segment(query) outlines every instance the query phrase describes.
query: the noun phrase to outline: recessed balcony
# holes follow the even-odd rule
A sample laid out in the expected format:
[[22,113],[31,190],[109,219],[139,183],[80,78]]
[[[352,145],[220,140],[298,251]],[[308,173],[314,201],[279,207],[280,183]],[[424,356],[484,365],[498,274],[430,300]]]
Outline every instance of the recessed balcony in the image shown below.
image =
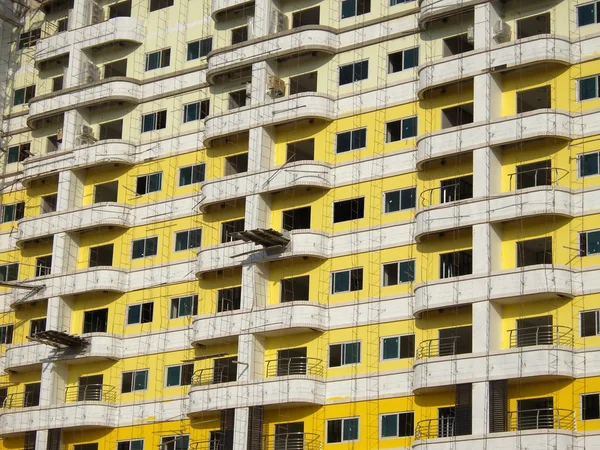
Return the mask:
[[227,18],[228,14],[240,10],[247,8],[249,9],[253,7],[255,2],[254,0],[212,0],[211,5],[211,16],[214,21],[217,22],[221,21],[222,16],[223,17]]
[[469,0],[465,1],[459,0],[419,0],[420,5],[419,24],[422,29],[425,29],[428,23],[437,19],[458,14],[473,8],[478,4],[478,0]]
[[47,237],[62,232],[80,232],[99,227],[109,227],[127,228],[133,226],[133,216],[130,206],[113,202],[106,202],[92,205],[74,210],[53,212],[29,218],[22,219],[18,222],[17,237],[17,245],[21,245],[27,241]]

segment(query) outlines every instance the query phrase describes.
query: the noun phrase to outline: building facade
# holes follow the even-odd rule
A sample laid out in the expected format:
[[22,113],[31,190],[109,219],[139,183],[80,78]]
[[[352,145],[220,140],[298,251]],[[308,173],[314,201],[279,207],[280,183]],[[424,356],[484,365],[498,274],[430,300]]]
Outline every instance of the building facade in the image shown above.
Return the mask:
[[250,0],[2,0],[0,11],[1,125],[2,172],[0,180],[0,448],[34,450],[139,450],[500,449],[600,449],[600,3],[574,0],[537,1],[433,0]]

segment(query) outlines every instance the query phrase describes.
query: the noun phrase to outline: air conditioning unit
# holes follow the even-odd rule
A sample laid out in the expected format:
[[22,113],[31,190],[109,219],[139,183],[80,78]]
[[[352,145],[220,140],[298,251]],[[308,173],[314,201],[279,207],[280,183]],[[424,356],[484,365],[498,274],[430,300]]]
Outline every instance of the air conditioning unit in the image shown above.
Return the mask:
[[275,76],[269,76],[267,85],[270,96],[274,98],[278,98],[285,95],[285,82],[281,79]]
[[472,44],[473,44],[475,40],[474,33],[474,25],[473,27],[472,25],[467,28],[467,41]]
[[271,34],[277,33],[288,29],[288,20],[287,16],[279,11],[276,10],[271,13],[270,31]]
[[85,72],[84,78],[86,83],[91,83],[99,80],[100,78],[100,69],[96,66],[93,64],[89,63],[85,63],[85,68],[84,72]]
[[510,27],[503,20],[499,19],[493,24],[493,38],[497,40],[498,42],[502,42],[510,38]]
[[91,24],[96,24],[104,21],[104,12],[103,8],[94,2],[92,5],[91,20]]
[[57,130],[57,141],[62,142],[63,138],[63,129],[62,127],[58,127]]
[[93,131],[92,127],[85,125],[81,125],[79,128],[77,139],[79,145],[84,145],[93,143],[97,140],[94,137]]

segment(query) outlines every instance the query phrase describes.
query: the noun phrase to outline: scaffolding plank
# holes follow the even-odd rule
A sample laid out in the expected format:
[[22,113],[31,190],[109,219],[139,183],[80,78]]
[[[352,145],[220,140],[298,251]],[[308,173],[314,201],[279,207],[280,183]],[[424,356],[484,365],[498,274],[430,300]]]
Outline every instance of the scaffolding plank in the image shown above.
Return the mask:
[[53,330],[47,330],[38,332],[27,338],[30,340],[58,348],[71,347],[85,347],[88,343],[86,339],[80,336],[68,334],[69,333]]

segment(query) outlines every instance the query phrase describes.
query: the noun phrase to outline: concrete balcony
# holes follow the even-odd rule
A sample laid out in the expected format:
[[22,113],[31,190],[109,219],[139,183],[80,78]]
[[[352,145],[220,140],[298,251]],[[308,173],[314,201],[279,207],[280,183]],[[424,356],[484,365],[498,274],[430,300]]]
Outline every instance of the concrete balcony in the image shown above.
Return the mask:
[[248,172],[205,182],[202,186],[202,199],[199,206],[201,211],[205,212],[210,205],[245,197],[252,194],[270,192],[299,187],[307,187],[330,188],[333,183],[332,169],[328,164],[316,161],[297,161],[274,169],[257,172]]
[[198,253],[198,261],[195,275],[200,276],[205,273],[228,268],[241,267],[242,265],[290,258],[307,256],[325,259],[329,257],[330,238],[324,233],[312,230],[295,230],[290,233],[291,240],[285,249],[268,250],[247,254],[243,254],[263,247],[241,241],[237,241],[201,248]]
[[201,385],[193,385],[190,390],[190,404],[188,414],[192,415],[208,411],[217,411],[229,408],[235,408],[255,406],[263,406],[268,407],[278,405],[291,405],[297,406],[320,405],[325,405],[325,384],[321,377],[309,375],[291,375],[286,376],[267,378],[250,381],[239,381]]
[[[573,360],[574,358],[572,346],[560,346],[538,345],[493,351],[487,356],[474,353],[417,359],[414,363],[414,377],[413,392],[418,393],[424,390],[457,384],[493,380],[541,377],[564,377],[571,378],[575,377]],[[487,372],[486,358],[489,365],[489,377]]]
[[33,98],[30,103],[29,114],[27,118],[27,125],[31,128],[35,129],[40,120],[49,117],[57,115],[69,110],[78,108],[96,106],[110,102],[121,102],[133,104],[139,104],[142,98],[142,89],[139,84],[127,79],[108,79],[98,83],[73,89],[69,89],[51,94]]
[[419,316],[423,311],[461,305],[465,305],[487,300],[507,301],[519,297],[522,302],[525,297],[531,296],[533,300],[546,297],[558,296],[573,297],[572,279],[573,275],[569,267],[554,265],[535,265],[521,268],[511,269],[493,272],[490,276],[486,275],[473,275],[437,280],[426,283],[420,283],[414,286],[415,300],[414,315]]
[[104,164],[123,164],[130,165],[135,162],[136,145],[120,140],[103,140],[89,146],[81,147],[68,151],[57,153],[52,153],[36,157],[26,159],[23,164],[24,168],[22,183],[26,186],[33,180],[41,178],[65,170],[92,167]]
[[53,350],[54,349],[46,345],[34,342],[8,345],[6,349],[6,354],[5,369],[13,371],[30,371],[37,367],[41,366],[42,362],[49,360]]
[[420,8],[419,23],[420,27],[424,29],[427,23],[440,18],[457,14],[463,11],[474,8],[475,5],[480,3],[476,0],[419,0]]
[[543,64],[549,62],[555,62],[568,65],[571,61],[571,45],[568,38],[550,35],[539,35],[533,37],[510,42],[495,46],[489,50],[477,50],[454,56],[439,59],[419,67],[419,81],[418,94],[422,99],[424,92],[428,89],[470,78],[489,71],[499,72],[535,64]]
[[105,203],[99,203],[78,209],[66,211],[60,211],[23,219],[18,222],[17,237],[17,245],[21,245],[26,241],[50,236],[62,232],[79,232],[94,228],[107,226],[125,228],[133,226],[133,215],[130,205],[109,202]]
[[454,127],[422,135],[417,140],[417,164],[420,168],[423,163],[429,160],[445,157],[486,147],[504,145],[526,140],[549,137],[568,140],[572,137],[570,116],[567,112],[547,109],[543,109],[517,115],[502,117],[491,122],[478,122],[459,127]]
[[58,296],[64,296],[103,291],[122,293],[126,292],[128,288],[128,274],[127,270],[110,267],[96,267],[65,274],[59,274],[33,278],[20,281],[21,283],[40,287],[39,291],[35,292],[27,292],[22,289],[13,289],[9,294],[9,303],[13,306],[23,303],[27,303]]
[[318,331],[325,331],[328,327],[328,317],[326,306],[315,302],[297,301],[273,305],[253,311],[233,311],[198,317],[194,321],[194,336],[191,341],[195,345],[214,345],[237,340],[240,334],[249,332],[271,336],[283,333],[288,334],[305,332],[309,330]]
[[278,99],[272,102],[258,105],[251,105],[241,108],[235,109],[223,114],[208,116],[205,123],[205,135],[204,146],[210,147],[211,142],[215,139],[243,132],[255,127],[276,125],[308,118],[316,118],[330,121],[335,118],[334,100],[322,94],[314,93],[304,93]]
[[530,450],[566,449],[573,448],[573,442],[578,440],[573,436],[577,433],[571,430],[555,429],[540,429],[536,430],[527,430],[507,432],[490,433],[485,436],[470,435],[466,436],[447,437],[418,440],[414,441],[411,448],[417,450],[447,450],[451,448],[454,450],[503,450],[520,448]]
[[[534,188],[522,190],[518,192],[514,191],[499,194],[485,198],[476,198],[454,202],[445,203],[427,207],[421,207],[416,210],[415,217],[415,239],[419,242],[424,235],[442,232],[488,222],[500,222],[543,215],[572,216],[571,207],[571,194],[569,190],[554,186],[540,186]],[[433,199],[424,199],[428,204]]]
[[302,28],[289,30],[265,39],[255,39],[211,52],[208,56],[208,66],[206,78],[209,83],[213,82],[215,77],[221,74],[247,66],[259,61],[276,59],[296,54],[300,52],[304,53],[313,51],[328,54],[335,54],[339,46],[337,34],[328,27],[317,25],[311,25]]
[[145,28],[135,17],[117,17],[100,23],[72,30],[42,39],[36,43],[36,47],[35,60],[36,64],[48,59],[70,52],[72,48],[84,49],[99,46],[107,45],[122,42],[130,42],[139,44],[143,44],[146,34]]
[[212,0],[211,5],[211,15],[212,19],[218,22],[220,14],[224,13],[230,10],[234,10],[240,8],[244,6],[249,7],[254,3],[254,0]]

